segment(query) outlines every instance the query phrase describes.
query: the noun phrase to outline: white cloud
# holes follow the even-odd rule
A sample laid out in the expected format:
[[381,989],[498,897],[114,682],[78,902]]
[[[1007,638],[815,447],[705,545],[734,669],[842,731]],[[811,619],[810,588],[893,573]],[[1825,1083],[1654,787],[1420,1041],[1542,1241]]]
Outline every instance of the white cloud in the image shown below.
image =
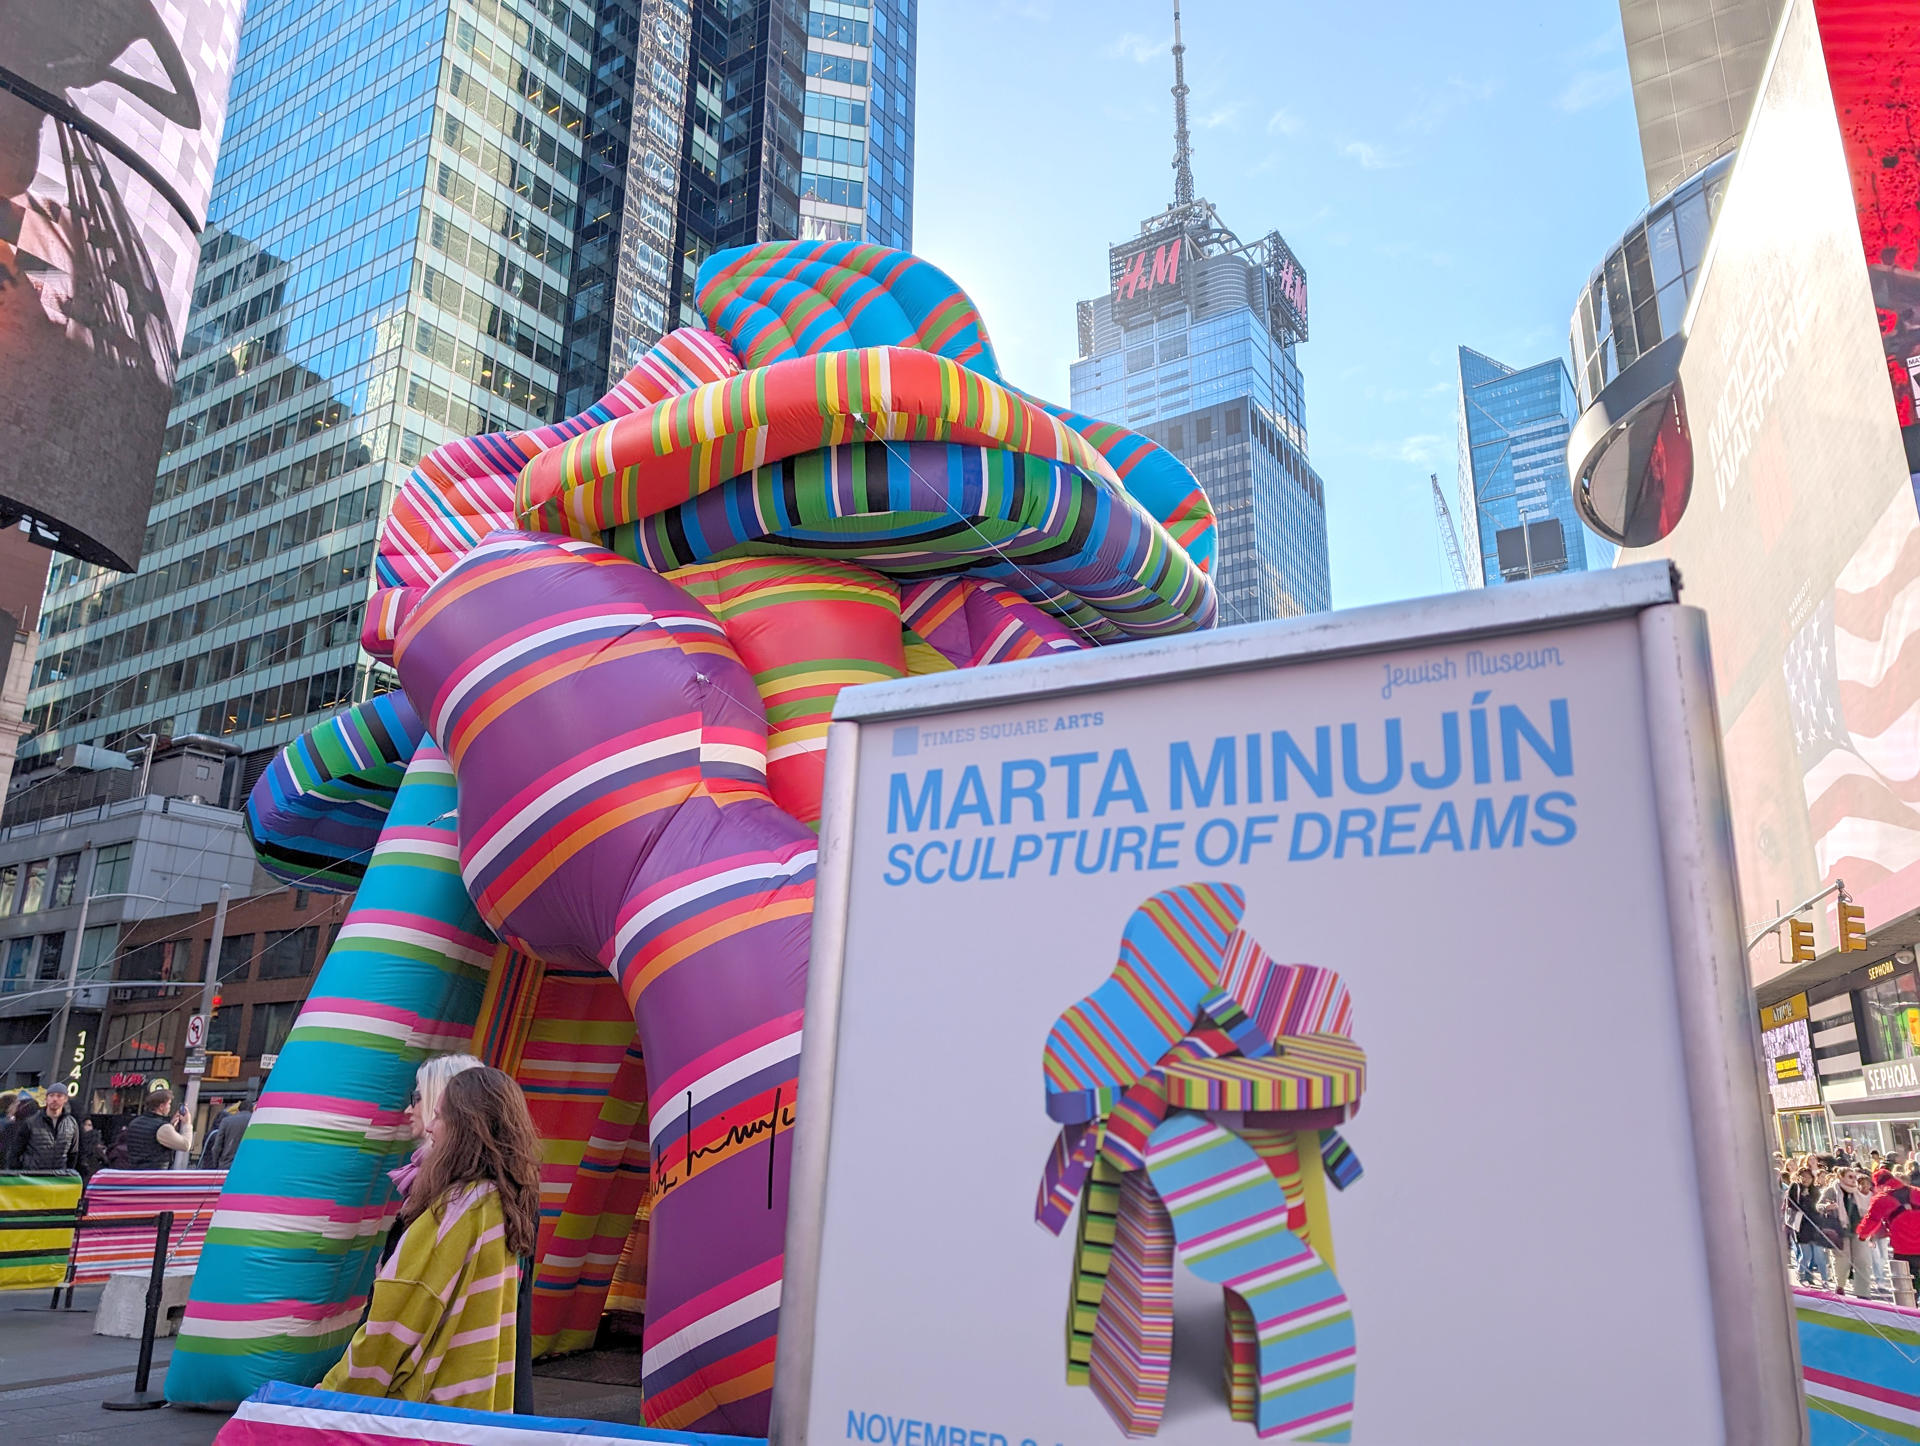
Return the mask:
[[1192,124],[1194,128],[1206,130],[1235,126],[1239,116],[1245,107],[1241,103],[1235,102],[1213,108],[1192,118]]
[[1109,58],[1130,60],[1137,64],[1145,64],[1170,51],[1170,38],[1156,38],[1129,31],[1121,33],[1105,49],[1104,54]]
[[1453,447],[1454,438],[1440,434],[1415,434],[1395,440],[1390,439],[1372,443],[1361,450],[1371,459],[1417,465],[1434,465]]
[[1372,170],[1391,169],[1405,164],[1404,158],[1387,148],[1363,141],[1355,140],[1342,147],[1341,153],[1357,162],[1363,169]]
[[1269,135],[1295,135],[1303,128],[1303,121],[1296,115],[1284,108],[1273,111],[1266,124],[1266,130]]
[[1624,68],[1610,68],[1606,70],[1583,71],[1575,75],[1557,98],[1556,104],[1563,112],[1576,113],[1607,102],[1628,92],[1628,77]]

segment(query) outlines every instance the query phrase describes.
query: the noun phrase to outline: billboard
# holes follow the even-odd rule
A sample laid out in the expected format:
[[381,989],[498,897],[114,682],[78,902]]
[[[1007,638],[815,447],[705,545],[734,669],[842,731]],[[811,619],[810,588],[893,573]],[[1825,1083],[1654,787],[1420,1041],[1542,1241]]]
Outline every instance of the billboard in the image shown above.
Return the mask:
[[[843,692],[831,736],[775,1391],[773,1440],[927,1446],[1213,1446],[1258,1438],[1396,1443],[1799,1442],[1802,1428],[1756,1074],[1760,1065],[1724,833],[1704,631],[1662,567],[1622,570]],[[1549,1188],[1549,1209],[1514,1208],[1514,1173],[1487,1162],[1521,1154],[1532,1182],[1573,1181],[1630,1119],[1636,1171],[1661,1184],[1662,1227],[1633,1234],[1634,1271],[1591,1243],[1619,1235],[1617,1192]],[[1463,1242],[1485,1223],[1514,1260],[1552,1260],[1555,1290],[1579,1308],[1542,1311],[1537,1272],[1494,1268]]]
[[198,259],[198,233],[204,225],[244,0],[16,0],[0,9],[0,524],[30,517],[40,538],[56,549],[123,571],[137,566]]
[[[1659,548],[1679,564],[1689,599],[1713,619],[1716,671],[1745,914],[1768,919],[1840,878],[1873,927],[1920,906],[1920,735],[1911,724],[1920,702],[1920,616],[1906,603],[1920,579],[1920,517],[1893,408],[1847,164],[1810,0],[1790,3],[1696,286],[1679,373],[1693,466],[1691,501]],[[1757,983],[1789,967],[1769,948],[1752,955]],[[1835,940],[1830,914],[1817,920],[1824,948]],[[1652,555],[1645,549],[1622,553],[1623,562]]]
[[1112,316],[1120,323],[1184,296],[1183,262],[1192,248],[1184,234],[1175,232],[1112,248],[1110,258]]

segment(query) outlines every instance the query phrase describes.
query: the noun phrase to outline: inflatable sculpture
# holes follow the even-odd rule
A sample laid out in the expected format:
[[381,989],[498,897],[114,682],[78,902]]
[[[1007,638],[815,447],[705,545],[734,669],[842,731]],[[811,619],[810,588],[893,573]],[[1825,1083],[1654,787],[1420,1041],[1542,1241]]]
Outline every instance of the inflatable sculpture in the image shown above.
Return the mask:
[[697,301],[707,326],[670,333],[589,412],[537,432],[481,436],[439,447],[403,483],[381,531],[363,646],[393,666],[400,688],[346,710],[283,751],[255,787],[248,814],[259,857],[282,878],[355,896],[265,1090],[213,1221],[167,1379],[170,1400],[236,1402],[266,1379],[317,1382],[359,1323],[381,1239],[399,1207],[386,1173],[408,1152],[403,1116],[416,1064],[433,1051],[471,1050],[521,1080],[546,1143],[532,1329],[540,1353],[587,1347],[609,1315],[643,1322],[640,1372],[648,1424],[750,1434],[766,1432],[790,1160],[826,725],[841,687],[1211,626],[1213,514],[1187,469],[1143,436],[1042,403],[1005,383],[975,308],[945,275],[911,255],[856,243],[772,243],[716,255],[699,271]]
[[1035,1218],[1058,1235],[1079,1205],[1066,1333],[1067,1381],[1090,1386],[1115,1422],[1130,1437],[1155,1434],[1165,1405],[1172,1356],[1174,1259],[1223,1290],[1226,1388],[1232,1419],[1253,1423],[1261,1438],[1325,1441],[1350,1440],[1355,1359],[1354,1322],[1336,1276],[1324,1181],[1344,1189],[1360,1176],[1359,1161],[1335,1128],[1356,1113],[1364,1085],[1365,1055],[1353,1041],[1351,1000],[1337,973],[1311,965],[1278,965],[1240,927],[1246,900],[1233,886],[1205,882],[1164,891],[1143,903],[1125,924],[1114,974],[1056,1022],[1042,1053],[1047,1112],[1063,1125],[1040,1182]]

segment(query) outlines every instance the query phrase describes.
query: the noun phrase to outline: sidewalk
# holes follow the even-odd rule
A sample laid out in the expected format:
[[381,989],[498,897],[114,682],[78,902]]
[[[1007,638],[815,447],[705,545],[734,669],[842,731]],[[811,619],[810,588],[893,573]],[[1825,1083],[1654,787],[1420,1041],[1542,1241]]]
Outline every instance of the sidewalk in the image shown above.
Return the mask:
[[[91,1332],[102,1286],[78,1288],[73,1311],[46,1309],[50,1290],[0,1292],[0,1420],[23,1441],[56,1443],[60,1446],[208,1446],[226,1419],[226,1414],[169,1408],[136,1412],[107,1412],[100,1402],[132,1393],[139,1341],[96,1336]],[[536,1404],[540,1414],[639,1424],[638,1352],[592,1352],[536,1366]],[[173,1340],[165,1337],[155,1342],[152,1388],[162,1388]]]

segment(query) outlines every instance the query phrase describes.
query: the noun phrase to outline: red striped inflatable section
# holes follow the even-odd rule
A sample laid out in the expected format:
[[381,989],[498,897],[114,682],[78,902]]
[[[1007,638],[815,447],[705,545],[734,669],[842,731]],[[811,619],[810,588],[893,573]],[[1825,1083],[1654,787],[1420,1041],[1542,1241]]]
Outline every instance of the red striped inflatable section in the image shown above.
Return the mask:
[[[94,1221],[143,1216],[173,1211],[175,1218],[170,1237],[168,1261],[170,1267],[196,1266],[227,1172],[215,1170],[108,1170],[95,1173],[85,1192],[83,1219]],[[87,1228],[76,1233],[75,1280],[81,1283],[99,1283],[118,1270],[150,1270],[154,1251],[154,1225],[146,1224],[114,1228]]]

